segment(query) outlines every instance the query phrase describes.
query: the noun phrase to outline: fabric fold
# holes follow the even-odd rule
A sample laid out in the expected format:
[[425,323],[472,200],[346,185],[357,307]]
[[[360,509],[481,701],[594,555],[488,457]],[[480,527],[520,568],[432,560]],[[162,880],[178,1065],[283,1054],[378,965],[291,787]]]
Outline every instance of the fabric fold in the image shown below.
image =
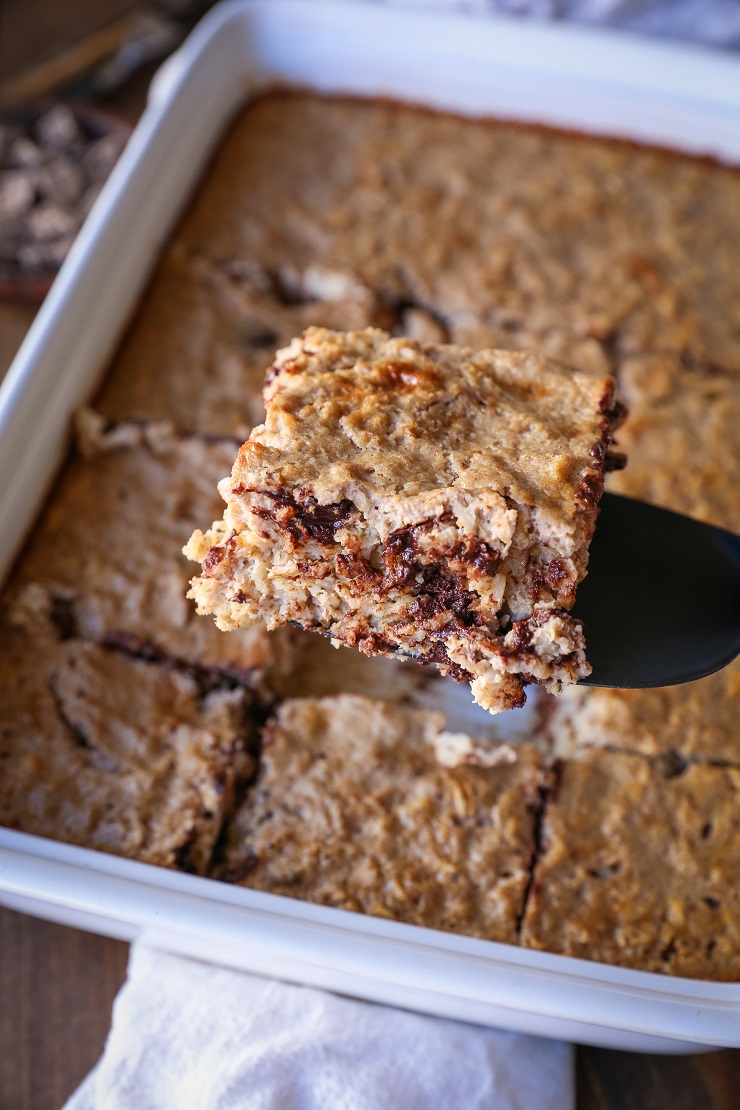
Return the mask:
[[128,977],[114,1004],[112,1026],[101,1060],[65,1106],[65,1110],[279,1110],[441,1110],[448,1107],[485,1110],[566,1110],[574,1104],[573,1047],[560,1042],[424,1016],[194,961],[137,943],[131,949]]

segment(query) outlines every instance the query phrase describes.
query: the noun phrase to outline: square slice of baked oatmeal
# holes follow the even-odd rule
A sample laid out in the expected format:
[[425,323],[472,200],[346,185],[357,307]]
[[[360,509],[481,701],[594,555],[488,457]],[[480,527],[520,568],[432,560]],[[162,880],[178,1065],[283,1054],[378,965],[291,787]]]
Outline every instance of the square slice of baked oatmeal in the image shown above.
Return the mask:
[[537,815],[548,773],[534,746],[489,745],[443,731],[444,719],[440,714],[405,710],[359,696],[287,699],[264,731],[259,775],[224,837],[224,857],[218,877],[252,888],[421,925],[515,944],[534,852]]
[[185,598],[190,568],[180,549],[198,521],[219,511],[217,483],[229,470],[235,450],[234,442],[176,435],[155,426],[119,425],[94,437],[95,414],[88,412],[81,442],[87,454],[74,456],[55,485],[53,497],[29,539],[4,594],[17,622],[49,618],[64,633],[144,655],[229,675],[258,690],[270,687],[272,676],[284,669],[290,657],[290,629],[272,635],[256,624],[228,638],[195,615]]
[[234,629],[261,619],[271,628],[289,621],[371,654],[383,652],[435,663],[443,673],[470,683],[475,700],[493,713],[524,703],[524,686],[535,681],[554,692],[588,674],[581,623],[568,615],[587,562],[613,429],[620,418],[612,379],[582,375],[530,353],[473,349],[394,338],[376,328],[347,334],[312,328],[281,352],[266,379],[266,423],[255,428],[219,490],[227,503],[224,519],[192,537],[185,552],[203,567],[191,590],[201,613],[213,613],[220,628]]
[[193,671],[158,665],[76,639],[59,640],[41,629],[16,628],[0,619],[2,650],[0,657],[0,825],[45,837],[185,871],[204,873],[239,782],[253,771],[254,762],[249,750],[254,732],[251,697],[246,690],[213,683],[205,686]]
[[523,921],[521,942],[528,947],[650,971],[715,980],[737,980],[740,976],[740,857],[736,848],[740,834],[740,769],[648,759],[638,755],[593,749],[560,764],[558,780],[546,806],[540,837],[542,844]]

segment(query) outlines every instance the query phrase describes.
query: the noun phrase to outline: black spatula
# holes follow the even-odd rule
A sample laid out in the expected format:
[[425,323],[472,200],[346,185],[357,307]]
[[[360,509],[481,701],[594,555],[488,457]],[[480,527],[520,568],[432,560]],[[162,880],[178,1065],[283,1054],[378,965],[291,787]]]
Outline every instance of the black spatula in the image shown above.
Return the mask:
[[584,621],[587,657],[594,671],[581,685],[630,688],[668,686],[704,677],[728,664],[740,651],[740,536],[627,497],[605,494],[591,547],[587,577],[580,586],[573,613]]

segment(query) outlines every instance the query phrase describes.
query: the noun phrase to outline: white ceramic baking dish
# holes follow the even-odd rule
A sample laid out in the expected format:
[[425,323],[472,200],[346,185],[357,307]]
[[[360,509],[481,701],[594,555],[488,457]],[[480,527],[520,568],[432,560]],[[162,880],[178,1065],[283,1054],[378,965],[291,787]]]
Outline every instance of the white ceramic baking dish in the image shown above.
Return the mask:
[[[471,114],[496,114],[644,140],[740,161],[740,67],[734,57],[579,29],[352,4],[264,0],[223,5],[211,13],[160,71],[153,83],[149,106],[67,260],[0,392],[0,573],[18,547],[67,445],[71,411],[93,390],[160,249],[232,113],[252,92],[279,81],[331,91],[388,95]],[[248,891],[0,828],[0,902],[9,907],[127,939],[139,937],[170,950],[429,1013],[596,1044],[667,1052],[740,1045],[740,986],[669,978],[437,932]]]

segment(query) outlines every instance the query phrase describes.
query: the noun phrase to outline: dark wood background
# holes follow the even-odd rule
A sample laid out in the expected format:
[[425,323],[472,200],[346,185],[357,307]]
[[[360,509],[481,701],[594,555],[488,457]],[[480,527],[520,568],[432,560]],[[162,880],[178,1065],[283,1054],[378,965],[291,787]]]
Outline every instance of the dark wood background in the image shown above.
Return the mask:
[[[125,944],[0,909],[0,1110],[58,1110],[99,1058],[109,1029],[113,1000],[125,978],[128,950]],[[576,1054],[577,1110],[738,1110],[740,1106],[740,1051],[724,1051],[700,1056],[666,1057],[579,1047]],[[0,0],[0,59],[5,77],[21,63],[30,64],[53,50],[56,43],[80,32],[93,16],[96,20],[107,10],[114,16],[132,6],[129,0]],[[0,303],[0,377],[4,374],[35,314],[34,306]],[[143,108],[147,86],[154,66],[138,75],[107,104],[133,122]]]

